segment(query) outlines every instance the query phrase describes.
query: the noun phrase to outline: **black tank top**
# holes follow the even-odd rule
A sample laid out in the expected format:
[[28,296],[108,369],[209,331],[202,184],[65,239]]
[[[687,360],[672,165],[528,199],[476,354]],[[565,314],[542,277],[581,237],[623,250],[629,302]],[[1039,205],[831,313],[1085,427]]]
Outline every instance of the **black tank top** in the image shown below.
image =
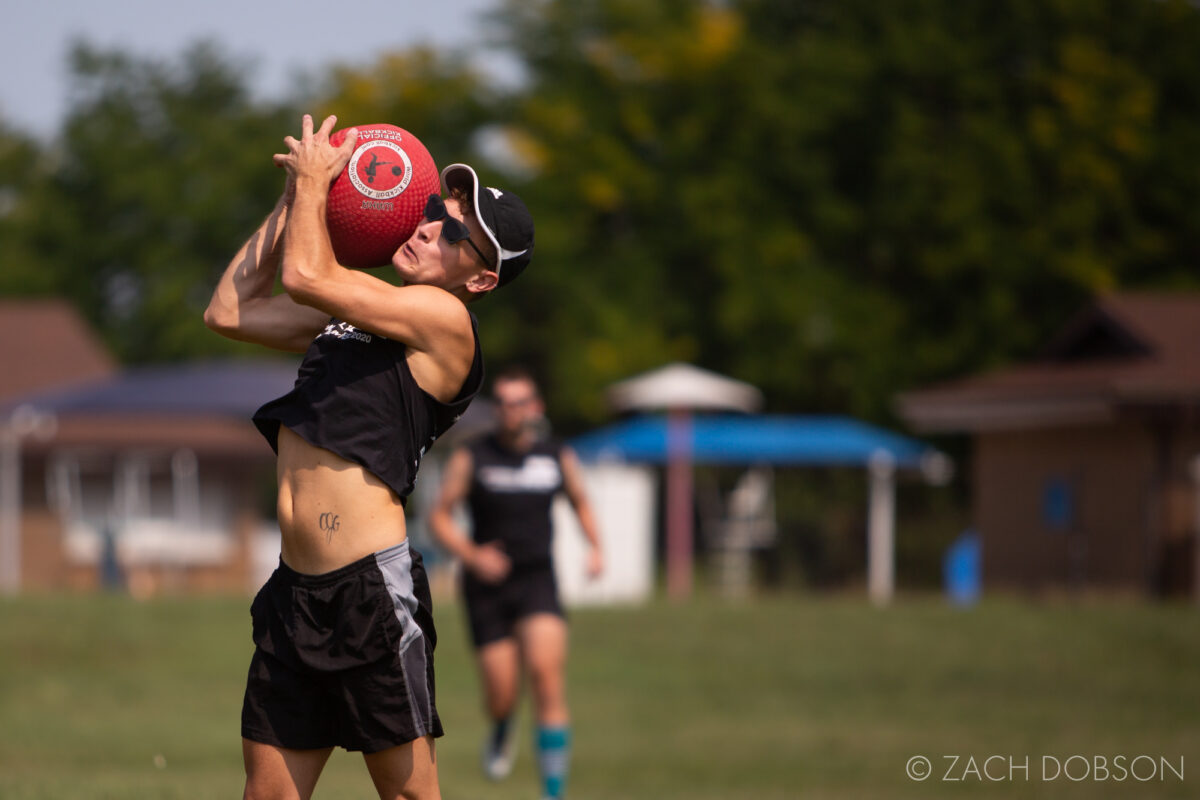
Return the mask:
[[473,538],[480,543],[496,541],[503,543],[504,550],[515,565],[549,564],[551,560],[552,522],[551,511],[553,499],[563,486],[560,457],[560,446],[556,443],[538,443],[528,452],[521,453],[506,449],[494,435],[474,441],[469,447],[473,460],[473,472],[468,504],[473,523]]
[[328,450],[345,459],[360,464],[387,484],[404,502],[413,489],[423,453],[461,416],[483,383],[483,363],[475,315],[470,315],[475,344],[473,362],[459,394],[449,403],[440,402],[420,388],[407,367],[407,345],[333,319],[313,341],[304,357],[292,392],[265,404],[253,416],[254,423],[277,453],[280,424],[287,427],[309,443]]

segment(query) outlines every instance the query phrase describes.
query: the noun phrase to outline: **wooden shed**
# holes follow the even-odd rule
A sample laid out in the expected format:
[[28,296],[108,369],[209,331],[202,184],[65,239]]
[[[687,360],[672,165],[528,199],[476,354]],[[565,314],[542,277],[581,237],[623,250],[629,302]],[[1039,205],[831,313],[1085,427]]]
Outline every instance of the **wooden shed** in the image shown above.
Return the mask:
[[1043,590],[1114,590],[1156,595],[1197,594],[1200,474],[1200,294],[1117,294],[1099,300],[1069,320],[1036,361],[915,391],[899,397],[899,413],[916,430],[926,434],[965,433],[972,437],[971,491],[974,521],[982,541],[984,586]]

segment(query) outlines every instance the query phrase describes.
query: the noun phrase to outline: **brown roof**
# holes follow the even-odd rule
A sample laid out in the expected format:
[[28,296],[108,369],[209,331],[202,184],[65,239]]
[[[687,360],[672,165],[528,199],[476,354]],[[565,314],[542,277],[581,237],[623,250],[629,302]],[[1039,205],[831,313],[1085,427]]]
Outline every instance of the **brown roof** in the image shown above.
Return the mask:
[[1179,294],[1132,293],[1108,296],[1099,300],[1076,318],[1075,327],[1081,328],[1102,323],[1098,318],[1103,317],[1128,332],[1130,336],[1144,343],[1150,352],[1170,361],[1193,361],[1200,357],[1200,294]]
[[227,457],[270,462],[274,457],[273,451],[248,419],[195,416],[189,417],[183,425],[177,415],[162,416],[116,417],[109,415],[73,415],[59,420],[52,437],[44,440],[35,438],[27,440],[25,447],[29,452],[43,453],[65,449],[92,449],[106,452],[128,450],[173,450],[184,447],[192,449],[201,457]]
[[0,401],[8,398],[103,378],[114,373],[116,366],[112,357],[76,311],[66,301],[51,299],[0,299]]
[[1138,294],[1113,295],[1099,300],[1067,323],[1038,361],[946,383],[902,395],[899,400],[900,413],[912,426],[925,431],[948,431],[1103,421],[1112,418],[1124,406],[1200,405],[1200,294]]

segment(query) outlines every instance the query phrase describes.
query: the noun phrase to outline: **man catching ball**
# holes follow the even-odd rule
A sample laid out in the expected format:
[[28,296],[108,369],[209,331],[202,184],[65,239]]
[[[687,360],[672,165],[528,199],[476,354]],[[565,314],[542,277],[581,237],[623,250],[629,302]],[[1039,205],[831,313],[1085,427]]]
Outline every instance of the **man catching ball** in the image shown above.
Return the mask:
[[[289,173],[285,190],[272,212],[232,259],[218,283],[204,318],[210,328],[231,338],[304,354],[293,391],[260,407],[253,420],[277,453],[278,517],[282,536],[279,566],[255,598],[251,610],[255,648],[241,715],[247,798],[309,798],[334,746],[361,751],[380,798],[440,798],[434,740],[443,733],[434,698],[433,652],[436,639],[427,580],[420,555],[409,546],[404,507],[426,449],[462,414],[483,383],[483,359],[470,302],[515,278],[529,262],[533,245],[533,220],[517,196],[482,186],[472,168],[456,163],[441,173],[447,199],[431,194],[418,230],[393,255],[391,265],[403,282],[401,287],[337,264],[324,221],[330,183],[348,163],[357,138],[352,129],[337,148],[328,141],[336,119],[329,116],[317,130],[305,114],[300,138],[286,137],[287,152],[274,158]],[[285,292],[273,292],[278,273]]]

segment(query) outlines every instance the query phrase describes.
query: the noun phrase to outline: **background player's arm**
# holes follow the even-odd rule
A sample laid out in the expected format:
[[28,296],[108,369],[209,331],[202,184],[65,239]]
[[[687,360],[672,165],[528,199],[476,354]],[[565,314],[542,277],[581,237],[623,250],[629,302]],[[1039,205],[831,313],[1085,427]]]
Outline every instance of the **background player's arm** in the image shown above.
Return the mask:
[[231,339],[251,342],[286,351],[303,352],[314,337],[328,321],[330,316],[319,310],[299,304],[286,294],[275,294],[274,290],[282,249],[283,233],[286,226],[293,189],[291,179],[272,212],[236,253],[219,280],[204,316],[205,324],[211,329]]
[[503,580],[511,566],[508,557],[494,544],[477,545],[455,521],[453,512],[458,505],[465,500],[470,489],[473,466],[473,457],[467,448],[457,448],[448,460],[443,476],[438,498],[429,515],[428,524],[436,540],[449,553],[460,560],[463,565],[483,581],[493,583]]
[[604,561],[602,544],[592,507],[584,487],[582,472],[577,456],[571,448],[564,446],[560,453],[560,460],[563,476],[564,491],[578,518],[582,530],[590,545],[590,549],[587,562],[587,574],[591,577],[597,577],[604,571]]

